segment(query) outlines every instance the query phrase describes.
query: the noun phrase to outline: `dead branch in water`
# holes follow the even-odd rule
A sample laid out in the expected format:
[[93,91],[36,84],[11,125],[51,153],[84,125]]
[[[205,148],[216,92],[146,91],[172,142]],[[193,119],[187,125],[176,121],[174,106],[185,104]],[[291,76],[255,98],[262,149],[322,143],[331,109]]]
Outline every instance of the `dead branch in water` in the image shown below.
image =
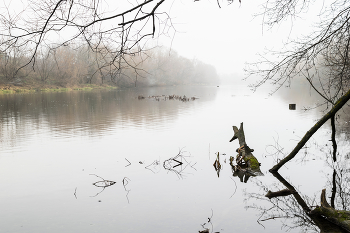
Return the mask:
[[217,172],[218,178],[220,173],[220,172],[222,168],[219,158],[219,152],[215,153],[217,154],[217,157],[213,165],[215,170]]
[[128,195],[131,190],[132,189],[127,190],[126,187],[129,183],[129,181],[131,181],[128,177],[124,177],[122,181],[123,185],[124,188],[126,192],[127,192],[126,197],[128,201],[128,203],[130,203],[129,200]]
[[179,177],[177,178],[182,178],[184,170],[189,166],[194,169],[196,168],[192,167],[196,164],[192,164],[186,160],[186,157],[189,157],[187,156],[185,156],[183,151],[180,149],[178,154],[175,156],[168,159],[163,162],[163,166],[165,170],[170,171],[177,175]]
[[131,165],[131,162],[127,159],[125,157],[125,159],[129,164],[124,167],[126,167]]
[[103,189],[94,196],[93,197],[97,196],[98,195],[103,192],[105,188],[111,186],[115,184],[116,182],[108,180],[106,180],[103,178],[95,174],[90,174],[88,175],[93,175],[101,179],[102,179],[102,181],[98,181],[93,183],[94,186],[98,187],[102,187]]
[[[153,172],[154,173],[158,173],[154,171],[158,168],[159,169],[160,165],[160,161],[156,160],[154,161],[150,164],[145,167],[145,169],[147,169]],[[159,170],[157,171],[159,172]]]

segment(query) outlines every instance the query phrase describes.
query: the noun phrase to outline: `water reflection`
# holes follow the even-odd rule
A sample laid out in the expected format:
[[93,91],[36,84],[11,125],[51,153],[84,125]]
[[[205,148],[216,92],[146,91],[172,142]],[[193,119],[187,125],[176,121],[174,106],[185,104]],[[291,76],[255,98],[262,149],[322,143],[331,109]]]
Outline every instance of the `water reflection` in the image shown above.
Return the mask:
[[[89,175],[93,175],[101,179],[100,181],[97,181],[92,184],[97,187],[102,188],[101,191],[100,191],[93,196],[91,197],[95,197],[102,193],[105,189],[106,188],[115,184],[117,183],[114,181],[106,180],[103,178],[95,174],[91,174]],[[124,178],[123,180],[123,185],[124,183]],[[76,195],[75,196],[76,198]]]
[[196,170],[194,166],[196,165],[196,162],[192,162],[189,160],[191,157],[190,155],[186,155],[186,152],[181,150],[180,150],[178,154],[175,156],[165,160],[163,163],[163,168],[169,172],[173,173],[174,174],[179,178],[183,178],[183,176],[186,172],[186,170],[191,169]]
[[[173,122],[177,120],[178,116],[185,111],[190,111],[194,105],[202,104],[207,101],[214,101],[216,94],[216,89],[201,87],[167,88],[130,89],[114,90],[108,91],[104,90],[87,92],[75,91],[64,93],[40,93],[30,94],[0,95],[0,135],[2,147],[14,147],[21,143],[31,139],[37,131],[45,130],[54,137],[69,137],[73,134],[80,136],[86,136],[90,137],[103,136],[117,128],[136,127],[150,127],[151,130],[167,127]],[[147,99],[140,101],[138,96],[158,96],[165,95],[169,96],[171,93],[174,101],[159,101],[155,104],[156,98]],[[190,101],[175,101],[179,95],[182,99],[187,95],[193,97],[188,99]],[[197,98],[201,98],[200,104],[193,101]]]
[[[267,184],[258,180],[253,181],[260,189],[264,193],[258,193],[246,191],[245,195],[247,200],[257,200],[260,202],[268,202],[268,205],[260,204],[253,204],[246,207],[259,210],[260,214],[258,221],[263,227],[266,221],[280,219],[284,228],[289,230],[299,228],[306,232],[350,232],[350,215],[349,208],[350,200],[349,189],[350,185],[349,168],[347,161],[349,158],[349,153],[337,153],[337,157],[334,161],[331,151],[326,148],[322,147],[318,150],[323,153],[321,160],[327,161],[328,166],[333,172],[327,175],[328,181],[325,185],[325,189],[319,191],[312,196],[304,195],[302,191],[298,190],[298,184],[293,185],[278,172],[272,172],[272,174],[278,181],[271,184]],[[342,148],[350,149],[350,145],[348,141],[339,140]],[[332,195],[325,195],[327,190]],[[293,179],[293,172],[289,174]],[[279,147],[277,151],[282,151]],[[312,167],[309,167],[311,173]],[[317,179],[313,182],[319,182]],[[327,203],[329,199],[331,204]],[[305,179],[310,178],[306,176]]]
[[[309,128],[320,115],[318,111],[301,112],[298,106],[296,112],[288,109],[289,100],[246,93],[239,87],[188,87],[184,89],[168,88],[87,92],[45,93],[0,96],[1,113],[0,180],[3,190],[0,194],[1,218],[4,222],[0,226],[0,232],[40,232],[44,229],[52,233],[67,232],[132,232],[165,232],[169,233],[205,231],[222,232],[259,232],[264,228],[256,222],[263,211],[272,207],[264,204],[269,201],[265,196],[268,190],[277,191],[286,188],[280,183],[275,189],[273,185],[277,179],[266,171],[275,163],[279,156],[271,157],[265,150],[276,134],[280,137],[278,143],[288,151]],[[305,196],[318,195],[327,181],[318,171],[330,172],[331,167],[326,168],[315,145],[311,143],[307,147],[308,159],[287,165],[281,174],[290,176],[298,191],[308,205],[312,206],[320,202],[309,202]],[[266,176],[245,177],[239,182],[230,163],[230,157],[236,158],[240,144],[227,142],[232,136],[232,126],[244,121],[247,141],[255,148],[254,156],[262,163],[261,171]],[[146,98],[139,101],[138,96],[159,96],[172,94],[189,97],[194,96],[199,99],[184,102]],[[272,233],[280,232],[280,224],[275,221],[269,225],[268,221],[259,221]],[[250,198],[251,202],[244,203],[243,191],[259,194],[258,199]],[[321,142],[325,138],[323,134],[329,139],[327,127],[315,140]],[[289,200],[290,196],[271,198],[271,200]],[[246,205],[257,206],[254,210],[245,210]],[[116,182],[113,186],[95,187],[96,182],[103,186]],[[342,202],[336,194],[335,203]],[[292,199],[285,204],[291,208]]]
[[[289,230],[299,228],[306,232],[349,232],[349,221],[340,222],[338,218],[338,213],[331,207],[327,203],[324,189],[322,193],[321,198],[317,200],[315,197],[311,197],[301,194],[294,186],[278,173],[273,174],[280,183],[276,183],[273,185],[265,185],[261,182],[256,182],[256,185],[266,192],[265,197],[268,197],[268,200],[261,194],[257,193],[250,193],[248,190],[246,194],[247,199],[252,199],[259,200],[264,202],[269,201],[269,207],[265,207],[261,205],[252,205],[247,207],[259,210],[261,214],[258,221],[265,229],[264,222],[271,220],[281,220],[283,226]],[[275,192],[270,191],[271,188],[275,189],[280,190]],[[347,216],[350,216],[350,213],[342,212],[338,212],[343,213]],[[280,189],[282,188],[281,184],[288,189]],[[334,212],[328,213],[330,209]],[[339,217],[343,218],[340,214]]]

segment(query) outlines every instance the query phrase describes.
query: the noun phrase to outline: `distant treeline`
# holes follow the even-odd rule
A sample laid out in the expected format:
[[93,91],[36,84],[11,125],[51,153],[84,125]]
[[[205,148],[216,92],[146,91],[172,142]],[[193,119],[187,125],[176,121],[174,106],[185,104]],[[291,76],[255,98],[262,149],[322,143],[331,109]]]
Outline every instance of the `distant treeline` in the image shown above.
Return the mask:
[[174,50],[162,48],[157,48],[145,50],[141,52],[133,53],[122,56],[114,56],[113,52],[105,51],[93,51],[87,46],[80,46],[73,48],[66,46],[55,49],[38,51],[34,59],[28,64],[31,58],[26,52],[14,49],[5,53],[0,53],[0,83],[10,83],[18,85],[33,84],[48,84],[66,87],[84,84],[110,84],[121,87],[144,86],[160,86],[175,85],[198,84],[214,84],[218,83],[219,78],[215,68],[196,59],[188,59],[177,54]]

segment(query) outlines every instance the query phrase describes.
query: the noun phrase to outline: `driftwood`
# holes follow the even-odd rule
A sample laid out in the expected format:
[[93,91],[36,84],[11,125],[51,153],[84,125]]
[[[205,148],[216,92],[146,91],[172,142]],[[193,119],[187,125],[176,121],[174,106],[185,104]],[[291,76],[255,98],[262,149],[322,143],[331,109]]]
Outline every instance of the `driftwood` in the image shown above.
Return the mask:
[[254,150],[250,148],[249,147],[246,143],[245,138],[243,127],[243,122],[242,124],[241,122],[239,130],[236,126],[233,126],[234,135],[230,141],[231,142],[236,139],[238,139],[240,147],[235,151],[238,152],[238,153],[236,157],[236,161],[237,165],[233,165],[232,163],[234,159],[231,156],[230,161],[230,163],[233,168],[233,169],[236,173],[237,170],[243,171],[241,172],[247,173],[251,176],[263,176],[263,174],[260,169],[261,164],[259,162],[256,158],[252,153]]

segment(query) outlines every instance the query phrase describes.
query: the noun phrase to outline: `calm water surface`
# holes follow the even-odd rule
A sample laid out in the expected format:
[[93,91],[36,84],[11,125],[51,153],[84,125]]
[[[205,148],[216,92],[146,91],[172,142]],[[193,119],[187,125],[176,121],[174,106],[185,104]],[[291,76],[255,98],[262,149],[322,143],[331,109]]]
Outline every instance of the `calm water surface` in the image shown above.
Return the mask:
[[[265,93],[252,93],[241,86],[217,87],[202,87],[133,89],[105,91],[0,95],[0,233],[33,232],[68,233],[113,232],[192,233],[208,228],[213,232],[281,232],[282,224],[278,221],[264,221],[263,226],[257,223],[262,212],[245,207],[255,205],[268,208],[269,204],[250,197],[249,193],[267,194],[260,184],[269,185],[277,180],[268,173],[277,158],[274,154],[278,145],[284,148],[281,152],[288,153],[321,115],[320,110],[302,111],[299,107],[309,104],[304,96],[282,98],[277,95],[270,97]],[[327,142],[329,129],[325,127],[311,141],[299,157],[281,170],[305,195],[318,195],[325,186],[328,172],[324,161],[317,159],[319,148]],[[239,141],[228,142],[233,135],[232,125],[238,126],[244,121],[246,141],[262,165],[261,169],[266,176],[250,178],[247,183],[241,183],[238,177],[233,177],[228,161],[230,156],[235,156]],[[172,94],[199,98],[189,102],[149,98],[139,100],[137,96],[168,95]],[[216,156],[218,151],[223,168],[219,178],[213,166]],[[183,164],[169,171],[163,168],[176,166],[176,162],[166,163],[180,153]],[[117,183],[104,189],[92,184],[106,179]],[[288,103],[296,103],[298,108],[295,112],[288,109]],[[300,232],[299,227],[291,232]]]

